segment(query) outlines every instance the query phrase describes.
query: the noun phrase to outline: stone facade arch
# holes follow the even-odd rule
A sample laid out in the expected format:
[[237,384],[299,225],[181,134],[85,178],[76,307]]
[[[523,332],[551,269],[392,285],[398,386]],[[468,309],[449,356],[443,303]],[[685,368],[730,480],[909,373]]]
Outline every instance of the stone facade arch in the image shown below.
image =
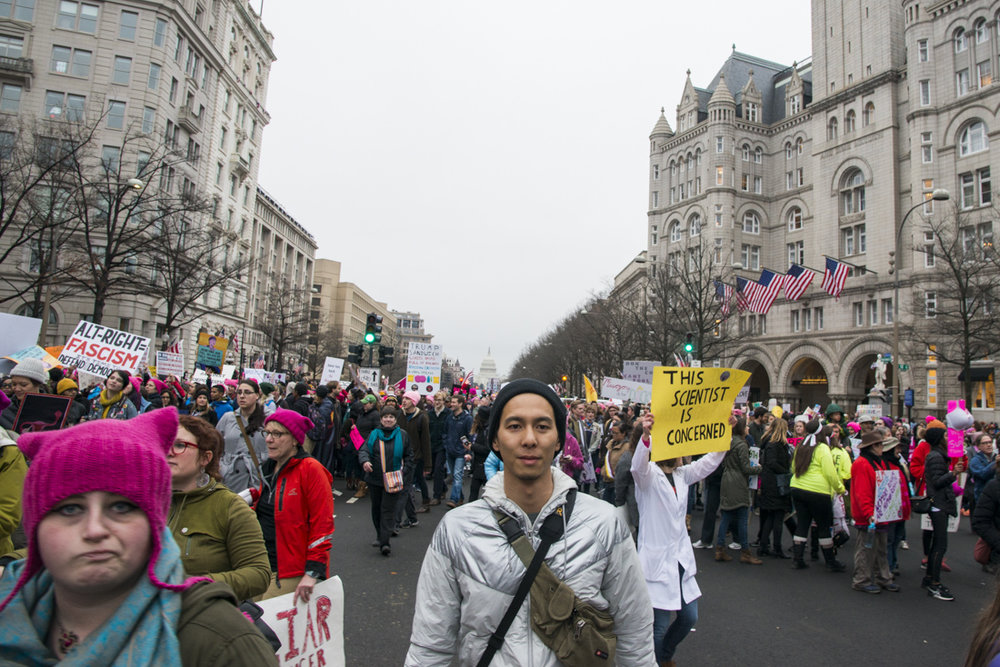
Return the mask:
[[803,344],[794,344],[788,348],[784,358],[781,362],[773,383],[774,390],[783,394],[787,395],[795,391],[791,384],[790,376],[793,368],[802,360],[806,358],[815,359],[823,369],[829,382],[837,374],[832,370],[836,368],[834,361],[835,353],[826,344],[820,341]]

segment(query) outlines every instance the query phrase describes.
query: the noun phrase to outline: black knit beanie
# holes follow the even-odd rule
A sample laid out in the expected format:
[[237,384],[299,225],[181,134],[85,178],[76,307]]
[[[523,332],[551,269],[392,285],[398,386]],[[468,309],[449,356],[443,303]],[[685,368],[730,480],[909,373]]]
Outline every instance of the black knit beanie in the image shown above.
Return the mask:
[[536,394],[547,400],[551,405],[553,409],[560,447],[565,444],[566,432],[566,408],[552,389],[545,384],[537,380],[528,378],[522,378],[511,382],[502,387],[496,397],[491,410],[487,436],[487,440],[491,445],[496,439],[505,404],[512,398],[520,394],[529,393]]
[[933,427],[935,428],[927,428],[924,435],[925,441],[932,447],[940,446],[944,440],[946,429],[939,428]]

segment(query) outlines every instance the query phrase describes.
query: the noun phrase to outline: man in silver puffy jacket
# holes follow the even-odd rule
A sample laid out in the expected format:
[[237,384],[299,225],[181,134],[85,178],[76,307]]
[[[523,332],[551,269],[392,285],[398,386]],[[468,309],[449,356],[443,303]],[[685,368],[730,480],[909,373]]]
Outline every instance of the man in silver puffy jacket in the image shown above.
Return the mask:
[[[525,567],[511,547],[493,514],[494,509],[517,520],[536,550],[540,542],[538,531],[546,517],[565,503],[567,494],[576,484],[551,463],[565,441],[566,409],[549,387],[536,380],[522,379],[509,383],[498,393],[486,435],[503,461],[505,468],[487,483],[483,499],[452,510],[441,520],[425,556],[418,584],[410,647],[405,664],[414,667],[457,664],[476,665],[484,651],[488,640],[501,621],[525,573]],[[609,612],[615,620],[616,665],[654,665],[652,607],[629,529],[615,516],[613,505],[579,493],[562,537],[551,545],[545,563],[583,600]],[[490,665],[542,667],[560,665],[555,655],[534,633],[530,624],[530,598],[526,598]]]

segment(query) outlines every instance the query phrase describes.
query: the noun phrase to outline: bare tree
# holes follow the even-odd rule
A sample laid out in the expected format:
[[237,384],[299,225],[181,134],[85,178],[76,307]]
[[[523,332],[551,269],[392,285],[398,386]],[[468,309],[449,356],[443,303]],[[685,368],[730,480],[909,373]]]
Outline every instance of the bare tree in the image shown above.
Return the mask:
[[990,209],[971,212],[954,208],[949,212],[940,212],[925,219],[925,230],[934,239],[924,244],[927,271],[914,276],[914,281],[919,280],[919,289],[915,290],[910,310],[912,326],[906,328],[908,340],[904,340],[913,356],[933,354],[939,362],[959,367],[963,372],[963,394],[968,405],[972,404],[972,362],[995,357],[1000,351],[1000,260],[993,239],[993,220],[997,211]]
[[275,370],[286,369],[292,365],[283,363],[287,354],[297,355],[307,344],[310,309],[308,290],[293,287],[286,276],[272,276],[268,282],[270,286],[264,296],[261,310],[255,314],[256,320],[254,326],[267,337],[271,354],[272,366]]

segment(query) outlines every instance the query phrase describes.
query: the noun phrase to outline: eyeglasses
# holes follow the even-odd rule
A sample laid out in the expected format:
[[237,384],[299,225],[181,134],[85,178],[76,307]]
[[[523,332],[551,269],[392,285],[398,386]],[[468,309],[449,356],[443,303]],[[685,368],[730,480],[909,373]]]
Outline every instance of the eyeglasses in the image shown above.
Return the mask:
[[266,428],[263,432],[265,438],[276,439],[290,433],[289,431],[266,430]]
[[173,443],[172,447],[172,451],[176,454],[180,454],[184,452],[188,447],[197,449],[198,445],[194,443],[177,440]]
[[248,395],[255,395],[258,393],[251,390],[237,390],[235,394],[239,396]]

